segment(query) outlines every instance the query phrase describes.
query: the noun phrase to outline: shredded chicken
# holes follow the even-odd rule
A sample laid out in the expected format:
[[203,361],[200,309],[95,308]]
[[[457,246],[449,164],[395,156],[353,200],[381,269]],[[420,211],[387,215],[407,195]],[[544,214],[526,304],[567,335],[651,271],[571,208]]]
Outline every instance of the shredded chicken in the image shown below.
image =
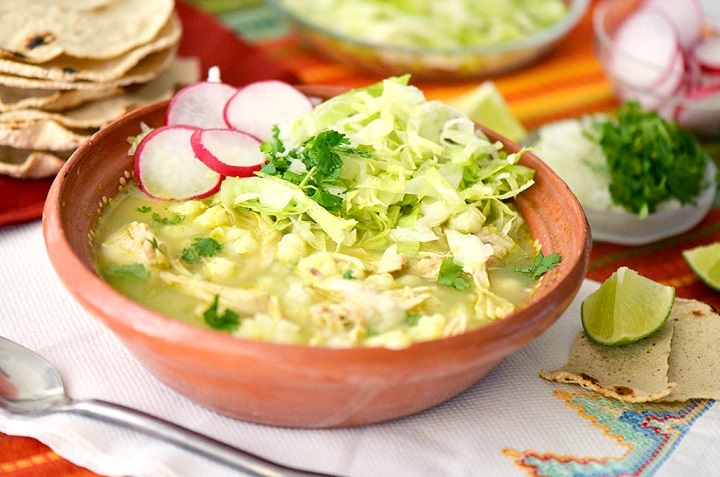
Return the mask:
[[219,295],[227,306],[242,314],[252,315],[256,313],[267,312],[269,304],[269,295],[267,292],[260,290],[236,288],[217,284],[198,278],[194,278],[175,271],[162,271],[159,275],[162,280],[169,285],[180,288],[183,292],[200,300],[207,302],[211,302],[217,294]]
[[138,263],[151,267],[166,268],[170,265],[166,253],[166,246],[150,231],[150,227],[144,223],[133,221],[128,224],[106,240],[102,245],[101,252],[112,263],[127,265]]

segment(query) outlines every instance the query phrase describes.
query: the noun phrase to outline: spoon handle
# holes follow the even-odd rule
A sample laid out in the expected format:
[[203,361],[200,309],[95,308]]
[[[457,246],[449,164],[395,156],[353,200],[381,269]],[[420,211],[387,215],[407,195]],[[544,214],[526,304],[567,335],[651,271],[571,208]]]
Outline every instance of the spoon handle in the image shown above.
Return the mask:
[[328,474],[317,473],[289,467],[265,459],[162,419],[132,408],[101,400],[72,400],[61,408],[67,412],[73,412],[86,416],[121,425],[153,436],[204,456],[223,464],[239,469],[253,476],[260,477],[334,477]]

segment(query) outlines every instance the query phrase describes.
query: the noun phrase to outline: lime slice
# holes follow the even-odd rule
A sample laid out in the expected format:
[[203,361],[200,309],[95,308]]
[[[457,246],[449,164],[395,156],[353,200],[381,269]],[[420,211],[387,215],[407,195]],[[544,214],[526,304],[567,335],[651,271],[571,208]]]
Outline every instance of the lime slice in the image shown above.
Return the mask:
[[705,284],[714,289],[720,291],[720,243],[715,243],[705,246],[701,246],[691,249],[683,251],[682,255],[692,270]]
[[451,106],[465,113],[474,121],[500,134],[513,141],[519,141],[525,137],[527,132],[520,122],[509,109],[502,95],[492,81],[485,81],[478,87],[466,93],[446,101]]
[[672,309],[675,297],[675,288],[666,286],[644,277],[626,267],[620,267],[594,292],[583,301],[581,308],[581,319],[583,328],[592,342],[605,345],[623,345],[635,342],[657,331],[666,321]]

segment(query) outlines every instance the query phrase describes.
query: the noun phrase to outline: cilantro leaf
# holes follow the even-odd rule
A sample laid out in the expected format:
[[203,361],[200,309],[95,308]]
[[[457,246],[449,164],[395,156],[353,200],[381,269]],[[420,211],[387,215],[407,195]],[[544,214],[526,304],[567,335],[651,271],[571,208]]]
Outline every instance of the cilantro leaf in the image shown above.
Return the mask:
[[227,307],[222,314],[219,314],[219,295],[215,295],[213,302],[208,309],[204,311],[203,316],[205,323],[210,327],[216,330],[231,332],[235,331],[239,325],[239,314]]
[[472,285],[462,277],[462,266],[456,263],[453,257],[447,257],[442,260],[437,280],[437,283],[448,287],[460,290],[465,290]]
[[546,256],[540,251],[535,258],[532,265],[527,267],[516,267],[515,271],[529,275],[534,280],[535,280],[556,266],[561,262],[561,257],[558,253],[553,253]]
[[145,205],[136,208],[137,211],[144,214],[145,213],[149,212],[153,209],[149,206]]
[[181,259],[189,263],[195,263],[202,257],[208,257],[213,256],[222,251],[222,245],[214,239],[210,238],[196,238],[190,246],[184,249],[181,254]]
[[114,265],[109,267],[105,270],[105,274],[109,277],[129,279],[135,281],[145,281],[148,277],[148,272],[144,265],[139,263],[128,265]]
[[152,218],[153,222],[159,225],[176,225],[184,221],[185,216],[181,214],[174,214],[169,218],[161,216],[159,213],[153,213]]
[[[343,164],[342,155],[359,155],[365,157],[373,157],[364,152],[352,147],[348,138],[342,133],[332,130],[326,130],[310,138],[300,147],[285,154],[285,147],[278,138],[273,142],[266,142],[261,145],[261,149],[269,161],[261,169],[262,174],[278,176],[300,187],[306,195],[330,211],[340,210],[344,198],[338,194],[338,188],[342,189],[340,182],[340,174]],[[292,167],[294,161],[301,161],[306,171],[299,172],[297,167]]]

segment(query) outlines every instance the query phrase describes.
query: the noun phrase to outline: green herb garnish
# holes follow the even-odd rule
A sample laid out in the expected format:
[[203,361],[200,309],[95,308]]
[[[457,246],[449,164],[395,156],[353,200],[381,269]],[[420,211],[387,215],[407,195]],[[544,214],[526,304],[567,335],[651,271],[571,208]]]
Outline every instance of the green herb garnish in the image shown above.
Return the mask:
[[153,237],[152,239],[148,238],[149,239],[146,239],[152,246],[154,249],[162,253],[164,253],[162,249],[161,249],[157,240],[157,238]]
[[539,252],[530,266],[526,267],[517,267],[513,270],[517,272],[529,275],[533,280],[537,279],[560,263],[562,258],[558,253],[554,253],[544,256],[542,252]]
[[215,295],[213,302],[209,308],[204,311],[203,316],[205,323],[210,327],[216,330],[231,332],[236,330],[239,325],[239,314],[227,307],[222,314],[219,314],[219,295]]
[[184,221],[185,216],[181,214],[173,214],[170,218],[164,217],[157,213],[152,213],[152,220],[159,225],[176,225]]
[[437,283],[448,287],[460,290],[465,290],[472,285],[462,277],[462,266],[456,263],[453,257],[447,257],[442,260],[437,280]]
[[148,272],[144,265],[139,263],[128,265],[116,265],[108,267],[105,271],[105,274],[109,277],[130,279],[136,281],[145,281],[148,277]]
[[136,208],[137,211],[144,214],[145,213],[149,212],[153,209],[149,206],[144,205]]
[[[350,146],[349,139],[342,133],[332,130],[326,130],[306,141],[303,146],[290,152],[286,155],[281,153],[285,151],[284,146],[280,140],[263,143],[262,149],[268,159],[268,163],[261,169],[262,174],[278,176],[300,187],[306,195],[328,210],[339,210],[342,204],[343,198],[339,195],[338,188],[343,189],[340,184],[339,177],[343,162],[341,155],[351,155],[371,156]],[[294,161],[300,161],[304,166],[305,171],[298,171],[298,167],[293,167]]]
[[610,194],[613,201],[631,212],[638,214],[641,218],[655,212],[658,204],[669,199],[676,199],[683,204],[693,204],[704,186],[707,154],[692,135],[673,122],[664,120],[657,112],[643,110],[637,101],[626,103],[620,110],[616,120],[598,121],[594,127],[599,135],[597,139],[606,157],[611,177]]
[[183,250],[181,256],[182,260],[189,263],[195,263],[202,257],[208,257],[213,256],[222,251],[222,245],[214,239],[210,238],[196,238],[191,245]]

